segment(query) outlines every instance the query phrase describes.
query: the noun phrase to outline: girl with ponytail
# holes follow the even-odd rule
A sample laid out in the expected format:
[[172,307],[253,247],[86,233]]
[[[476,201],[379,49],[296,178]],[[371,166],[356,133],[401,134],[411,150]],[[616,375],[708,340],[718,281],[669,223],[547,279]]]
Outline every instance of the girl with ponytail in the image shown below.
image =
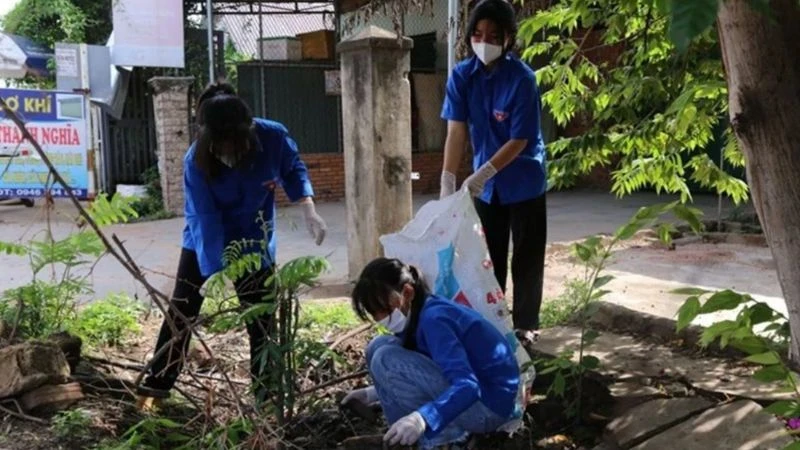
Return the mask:
[[390,427],[383,439],[389,444],[409,446],[419,442],[423,448],[465,443],[471,433],[486,433],[496,431],[514,418],[516,398],[520,381],[520,373],[514,353],[504,336],[476,311],[431,293],[417,269],[396,259],[378,258],[364,268],[352,292],[353,309],[364,320],[371,318],[391,331],[392,335],[378,336],[371,341],[366,350],[367,367],[375,385],[351,391],[341,403],[359,402],[368,405],[379,401]]

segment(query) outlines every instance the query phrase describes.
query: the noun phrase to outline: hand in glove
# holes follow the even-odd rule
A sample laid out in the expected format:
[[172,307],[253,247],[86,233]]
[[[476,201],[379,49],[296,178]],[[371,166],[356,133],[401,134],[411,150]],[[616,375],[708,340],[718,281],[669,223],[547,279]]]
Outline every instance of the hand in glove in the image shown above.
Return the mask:
[[447,197],[455,192],[456,188],[456,178],[454,174],[447,171],[443,171],[441,175],[440,188],[440,199]]
[[384,436],[383,440],[391,445],[395,445],[399,444],[405,446],[409,446],[415,444],[423,434],[426,428],[426,424],[423,418],[417,411],[403,417],[393,424]]
[[303,207],[306,226],[309,232],[314,239],[317,245],[321,245],[326,235],[327,227],[324,221],[317,213],[313,202],[310,198],[301,204]]
[[487,162],[465,180],[462,186],[462,189],[468,189],[468,190],[472,196],[479,196],[483,191],[487,181],[497,174],[497,171],[491,162]]
[[379,400],[376,389],[374,386],[367,387],[353,390],[348,393],[341,402],[342,406],[348,403],[352,400],[357,400],[366,405],[369,405]]

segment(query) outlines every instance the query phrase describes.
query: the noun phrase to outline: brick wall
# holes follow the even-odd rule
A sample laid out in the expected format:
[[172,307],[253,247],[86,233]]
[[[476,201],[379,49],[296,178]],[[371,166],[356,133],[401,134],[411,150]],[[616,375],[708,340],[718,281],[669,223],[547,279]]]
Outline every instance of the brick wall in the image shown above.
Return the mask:
[[[337,153],[326,153],[322,154],[305,154],[301,155],[309,171],[309,175],[314,187],[317,203],[343,200],[345,196],[345,186],[343,154]],[[442,165],[442,152],[413,153],[412,166],[412,171],[420,173],[420,180],[412,181],[413,191],[416,195],[437,194],[440,188],[440,177]],[[467,150],[458,175],[459,183],[471,173],[471,153]],[[276,202],[280,205],[286,205],[290,202],[282,190],[278,190]]]

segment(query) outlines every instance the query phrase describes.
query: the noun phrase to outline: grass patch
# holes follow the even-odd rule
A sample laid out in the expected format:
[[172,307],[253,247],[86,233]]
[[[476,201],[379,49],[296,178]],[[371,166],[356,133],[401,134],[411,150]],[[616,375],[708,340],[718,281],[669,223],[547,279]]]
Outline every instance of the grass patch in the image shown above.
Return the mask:
[[74,321],[68,325],[69,331],[78,336],[90,347],[109,346],[118,346],[122,344],[129,338],[141,332],[139,320],[145,308],[137,301],[124,294],[112,294],[105,298],[97,300],[79,309]]
[[305,302],[301,304],[299,327],[302,330],[306,330],[314,334],[321,335],[335,331],[345,330],[358,326],[361,322],[354,312],[349,302],[337,302],[319,303]]
[[543,303],[540,314],[540,320],[541,328],[549,328],[569,323],[576,313],[580,312],[582,300],[586,298],[589,288],[588,284],[583,279],[571,279],[565,282],[566,291],[555,299],[548,300]]

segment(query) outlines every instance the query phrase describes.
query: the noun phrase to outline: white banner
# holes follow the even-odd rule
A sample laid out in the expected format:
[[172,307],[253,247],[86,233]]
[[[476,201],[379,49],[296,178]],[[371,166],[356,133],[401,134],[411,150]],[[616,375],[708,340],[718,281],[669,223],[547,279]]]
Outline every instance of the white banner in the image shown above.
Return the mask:
[[183,0],[114,0],[113,13],[114,36],[111,51],[111,63],[118,66],[167,67],[184,68],[184,41]]

